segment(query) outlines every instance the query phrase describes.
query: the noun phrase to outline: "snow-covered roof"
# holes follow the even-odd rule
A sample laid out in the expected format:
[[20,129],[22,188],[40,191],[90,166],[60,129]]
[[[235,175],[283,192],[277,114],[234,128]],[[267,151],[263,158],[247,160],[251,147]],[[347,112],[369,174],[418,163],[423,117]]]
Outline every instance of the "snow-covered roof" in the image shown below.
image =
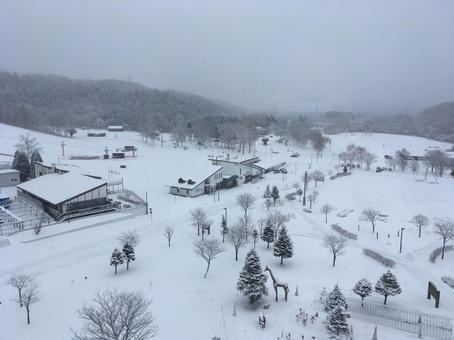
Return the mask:
[[19,171],[15,169],[1,169],[0,172],[0,174],[13,173],[19,173]]
[[[172,186],[184,189],[192,189],[196,187],[203,182],[208,178],[223,168],[222,166],[217,166],[205,163],[200,165],[196,168],[192,170],[188,176],[181,176],[181,178],[187,182],[183,183],[179,183],[178,180]],[[189,179],[195,183],[191,184],[188,184]]]
[[269,169],[277,166],[281,166],[281,165],[286,163],[284,159],[266,158],[268,159],[261,160],[253,165],[265,169]]
[[107,127],[109,128],[107,129],[123,129],[123,126],[111,125]]
[[34,195],[52,204],[58,204],[86,192],[106,184],[106,181],[96,179],[79,174],[69,172],[64,174],[50,174],[44,175],[18,185],[17,187]]

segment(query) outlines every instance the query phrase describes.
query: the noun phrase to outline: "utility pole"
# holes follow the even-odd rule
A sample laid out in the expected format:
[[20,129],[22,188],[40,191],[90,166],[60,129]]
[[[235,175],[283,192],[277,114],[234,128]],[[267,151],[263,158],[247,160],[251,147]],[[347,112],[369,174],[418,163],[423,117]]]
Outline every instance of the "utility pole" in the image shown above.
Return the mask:
[[62,153],[62,158],[65,157],[64,148],[65,144],[63,140],[61,143]]
[[224,208],[225,214],[225,218],[226,224],[227,226],[227,208]]
[[403,227],[401,228],[400,237],[400,248],[399,253],[403,252],[402,251],[402,247],[403,231],[406,229]]
[[303,198],[303,205],[306,206],[306,198],[307,184],[307,180],[308,174],[306,170],[304,176],[304,181]]

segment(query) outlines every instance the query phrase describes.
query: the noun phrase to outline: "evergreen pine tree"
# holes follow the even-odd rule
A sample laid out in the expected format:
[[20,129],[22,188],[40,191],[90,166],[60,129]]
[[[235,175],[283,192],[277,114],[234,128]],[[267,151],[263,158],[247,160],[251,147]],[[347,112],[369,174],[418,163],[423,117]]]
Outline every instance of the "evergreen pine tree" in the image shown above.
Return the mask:
[[401,289],[396,277],[388,270],[387,272],[383,274],[377,282],[375,287],[375,291],[380,294],[384,296],[384,305],[386,305],[388,295],[389,296],[393,296],[397,295],[401,293]]
[[339,288],[340,287],[336,284],[332,291],[328,294],[325,300],[324,305],[324,309],[326,312],[330,312],[340,305],[341,306],[346,310],[348,309],[348,304],[347,306],[346,300],[344,296]]
[[35,163],[38,162],[43,162],[42,158],[38,150],[36,149],[32,152],[30,160],[30,177],[35,177]]
[[239,280],[237,284],[237,290],[243,293],[243,295],[248,297],[251,304],[259,300],[263,295],[267,295],[267,291],[266,284],[267,277],[262,270],[259,258],[255,250],[250,250],[246,257],[244,266],[240,274]]
[[117,267],[124,262],[124,255],[116,248],[114,250],[110,259],[110,265],[115,267],[115,274],[117,274]]
[[227,222],[225,216],[226,215],[222,215],[221,226],[222,241],[224,244],[225,239],[225,235],[228,234]]
[[361,297],[362,302],[361,305],[363,305],[364,298],[368,296],[372,293],[372,284],[367,279],[363,278],[356,283],[354,289],[353,287],[353,292],[357,295]]
[[287,228],[284,226],[280,228],[278,238],[274,244],[273,255],[276,257],[280,257],[281,261],[281,264],[283,264],[283,259],[285,258],[289,258],[293,256],[293,244],[287,232]]
[[271,194],[271,196],[273,200],[273,204],[275,207],[276,202],[279,198],[280,196],[278,188],[275,186],[273,186]]
[[268,199],[266,198],[271,198],[271,192],[270,187],[271,186],[267,185],[264,193],[263,198]]
[[26,152],[16,151],[14,157],[12,165],[12,168],[18,170],[20,173],[20,181],[22,182],[27,180],[29,176],[30,172],[30,165],[27,156],[25,153]]
[[127,270],[129,270],[129,264],[131,261],[135,261],[135,254],[133,246],[129,243],[125,243],[123,246],[123,252],[124,258],[126,261],[127,266]]
[[270,219],[269,218],[266,222],[265,227],[263,231],[263,233],[261,237],[263,241],[267,242],[267,248],[269,248],[269,244],[272,242],[274,242],[274,231],[272,225],[272,223]]
[[327,319],[327,324],[326,326],[331,338],[340,339],[340,336],[349,334],[349,327],[347,321],[347,319],[349,316],[346,310],[342,305],[338,305],[328,314]]

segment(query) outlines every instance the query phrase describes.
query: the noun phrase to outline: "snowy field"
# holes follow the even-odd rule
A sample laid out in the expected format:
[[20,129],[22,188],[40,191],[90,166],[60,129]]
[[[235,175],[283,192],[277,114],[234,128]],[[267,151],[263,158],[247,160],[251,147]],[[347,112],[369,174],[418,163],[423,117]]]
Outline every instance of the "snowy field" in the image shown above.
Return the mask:
[[[32,132],[43,148],[42,155],[45,163],[60,163],[82,168],[105,178],[123,176],[125,187],[144,197],[147,192],[154,214],[125,219],[115,214],[76,221],[61,226],[62,230],[81,229],[70,233],[59,232],[58,226],[44,228],[37,237],[31,231],[8,237],[11,245],[0,248],[0,318],[2,326],[0,340],[38,340],[69,339],[71,327],[77,330],[81,324],[75,311],[93,298],[94,292],[108,288],[140,291],[153,300],[152,311],[160,330],[157,339],[210,339],[216,335],[223,339],[276,339],[283,333],[292,333],[292,339],[328,338],[322,320],[326,317],[323,312],[317,322],[304,327],[295,321],[295,313],[301,308],[311,314],[315,313],[314,301],[323,287],[330,291],[337,282],[347,296],[352,296],[351,289],[360,278],[367,277],[373,284],[388,268],[361,254],[364,248],[373,249],[394,260],[397,265],[392,269],[401,284],[402,295],[389,298],[389,304],[407,307],[428,313],[450,316],[454,315],[454,291],[440,280],[441,276],[454,276],[454,253],[447,253],[444,261],[429,262],[429,254],[442,244],[431,226],[423,231],[423,238],[418,238],[417,229],[409,222],[414,214],[421,213],[431,218],[454,218],[454,180],[448,177],[425,181],[422,174],[416,176],[410,173],[355,170],[351,176],[330,180],[328,174],[335,173],[339,153],[350,143],[364,146],[379,157],[373,167],[385,165],[384,156],[404,147],[412,153],[422,155],[426,149],[437,147],[446,148],[450,145],[416,137],[375,134],[344,134],[331,136],[332,142],[318,161],[311,147],[284,146],[271,139],[267,148],[258,142],[250,155],[269,161],[282,159],[287,162],[288,175],[269,173],[260,181],[221,191],[219,201],[210,194],[191,199],[169,195],[167,186],[194,169],[209,162],[208,158],[223,155],[222,148],[199,148],[187,142],[188,149],[174,148],[169,141],[162,146],[142,143],[138,134],[131,132],[109,132],[105,138],[89,138],[84,131],[80,131],[71,139]],[[239,262],[235,262],[233,245],[225,243],[226,252],[214,261],[207,278],[203,280],[204,262],[194,255],[192,241],[197,238],[197,232],[191,225],[189,211],[202,206],[213,221],[212,235],[220,238],[220,223],[224,208],[228,208],[228,223],[233,224],[243,212],[236,202],[237,194],[249,192],[258,198],[250,214],[255,222],[268,214],[262,196],[267,184],[277,186],[281,194],[281,204],[270,209],[295,215],[287,225],[294,244],[294,256],[281,266],[263,241],[258,242],[257,249],[263,267],[267,264],[281,280],[290,283],[289,301],[275,302],[270,278],[267,283],[270,293],[255,310],[250,307],[246,298],[236,292],[236,283],[250,245],[241,249]],[[25,313],[13,301],[16,291],[5,283],[10,274],[19,272],[34,274],[41,285],[42,299],[31,308],[31,325],[26,324]],[[325,175],[326,181],[316,186],[320,194],[311,213],[303,212],[301,202],[284,200],[285,194],[292,192],[294,183],[300,183],[305,170],[321,170]],[[122,266],[116,276],[109,264],[110,253],[118,244],[117,238],[123,231],[136,229],[142,240],[136,251],[136,260],[128,271]],[[330,227],[334,222],[358,235],[358,241],[349,241],[344,255],[339,257],[335,268],[331,267],[331,256],[322,245],[324,236],[335,232]],[[65,143],[65,155],[102,155],[106,146],[111,151],[126,145],[136,145],[138,149],[136,159],[71,161],[60,156],[62,139]],[[0,152],[13,154],[20,136],[25,130],[0,124]],[[388,219],[377,223],[378,240],[368,223],[359,220],[361,211],[370,207],[380,210]],[[356,339],[371,339],[375,325],[351,319]],[[414,339],[418,336],[378,326],[380,340]],[[441,307],[435,310],[433,301],[426,300],[427,283],[431,279],[441,291]],[[267,326],[264,330],[259,327],[257,317],[267,303]],[[168,247],[163,232],[168,225],[175,229],[172,246]],[[328,216],[328,224],[319,209],[326,202],[335,208]],[[401,255],[397,233],[401,227],[405,227]],[[382,302],[382,296],[374,294],[368,301]],[[292,151],[300,152],[301,158],[290,158]],[[346,217],[337,216],[345,210],[353,210]],[[309,192],[314,189],[314,182],[309,183]],[[81,228],[91,223],[97,225],[91,228]],[[232,315],[235,302],[237,315]],[[299,296],[294,295],[298,284]]]

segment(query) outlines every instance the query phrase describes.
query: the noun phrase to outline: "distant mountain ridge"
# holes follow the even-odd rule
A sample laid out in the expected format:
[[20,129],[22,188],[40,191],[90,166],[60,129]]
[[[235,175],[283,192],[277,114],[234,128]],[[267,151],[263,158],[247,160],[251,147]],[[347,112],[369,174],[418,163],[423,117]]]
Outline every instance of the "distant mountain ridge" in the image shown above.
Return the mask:
[[38,125],[65,126],[83,126],[92,127],[113,124],[128,124],[131,128],[138,129],[142,126],[151,122],[159,129],[170,130],[175,124],[178,119],[182,117],[186,120],[196,119],[207,116],[229,115],[241,112],[240,108],[220,101],[180,91],[151,89],[136,83],[118,80],[77,80],[57,75],[29,74],[19,75],[15,73],[0,72],[0,121],[11,124],[26,127],[32,127]]

